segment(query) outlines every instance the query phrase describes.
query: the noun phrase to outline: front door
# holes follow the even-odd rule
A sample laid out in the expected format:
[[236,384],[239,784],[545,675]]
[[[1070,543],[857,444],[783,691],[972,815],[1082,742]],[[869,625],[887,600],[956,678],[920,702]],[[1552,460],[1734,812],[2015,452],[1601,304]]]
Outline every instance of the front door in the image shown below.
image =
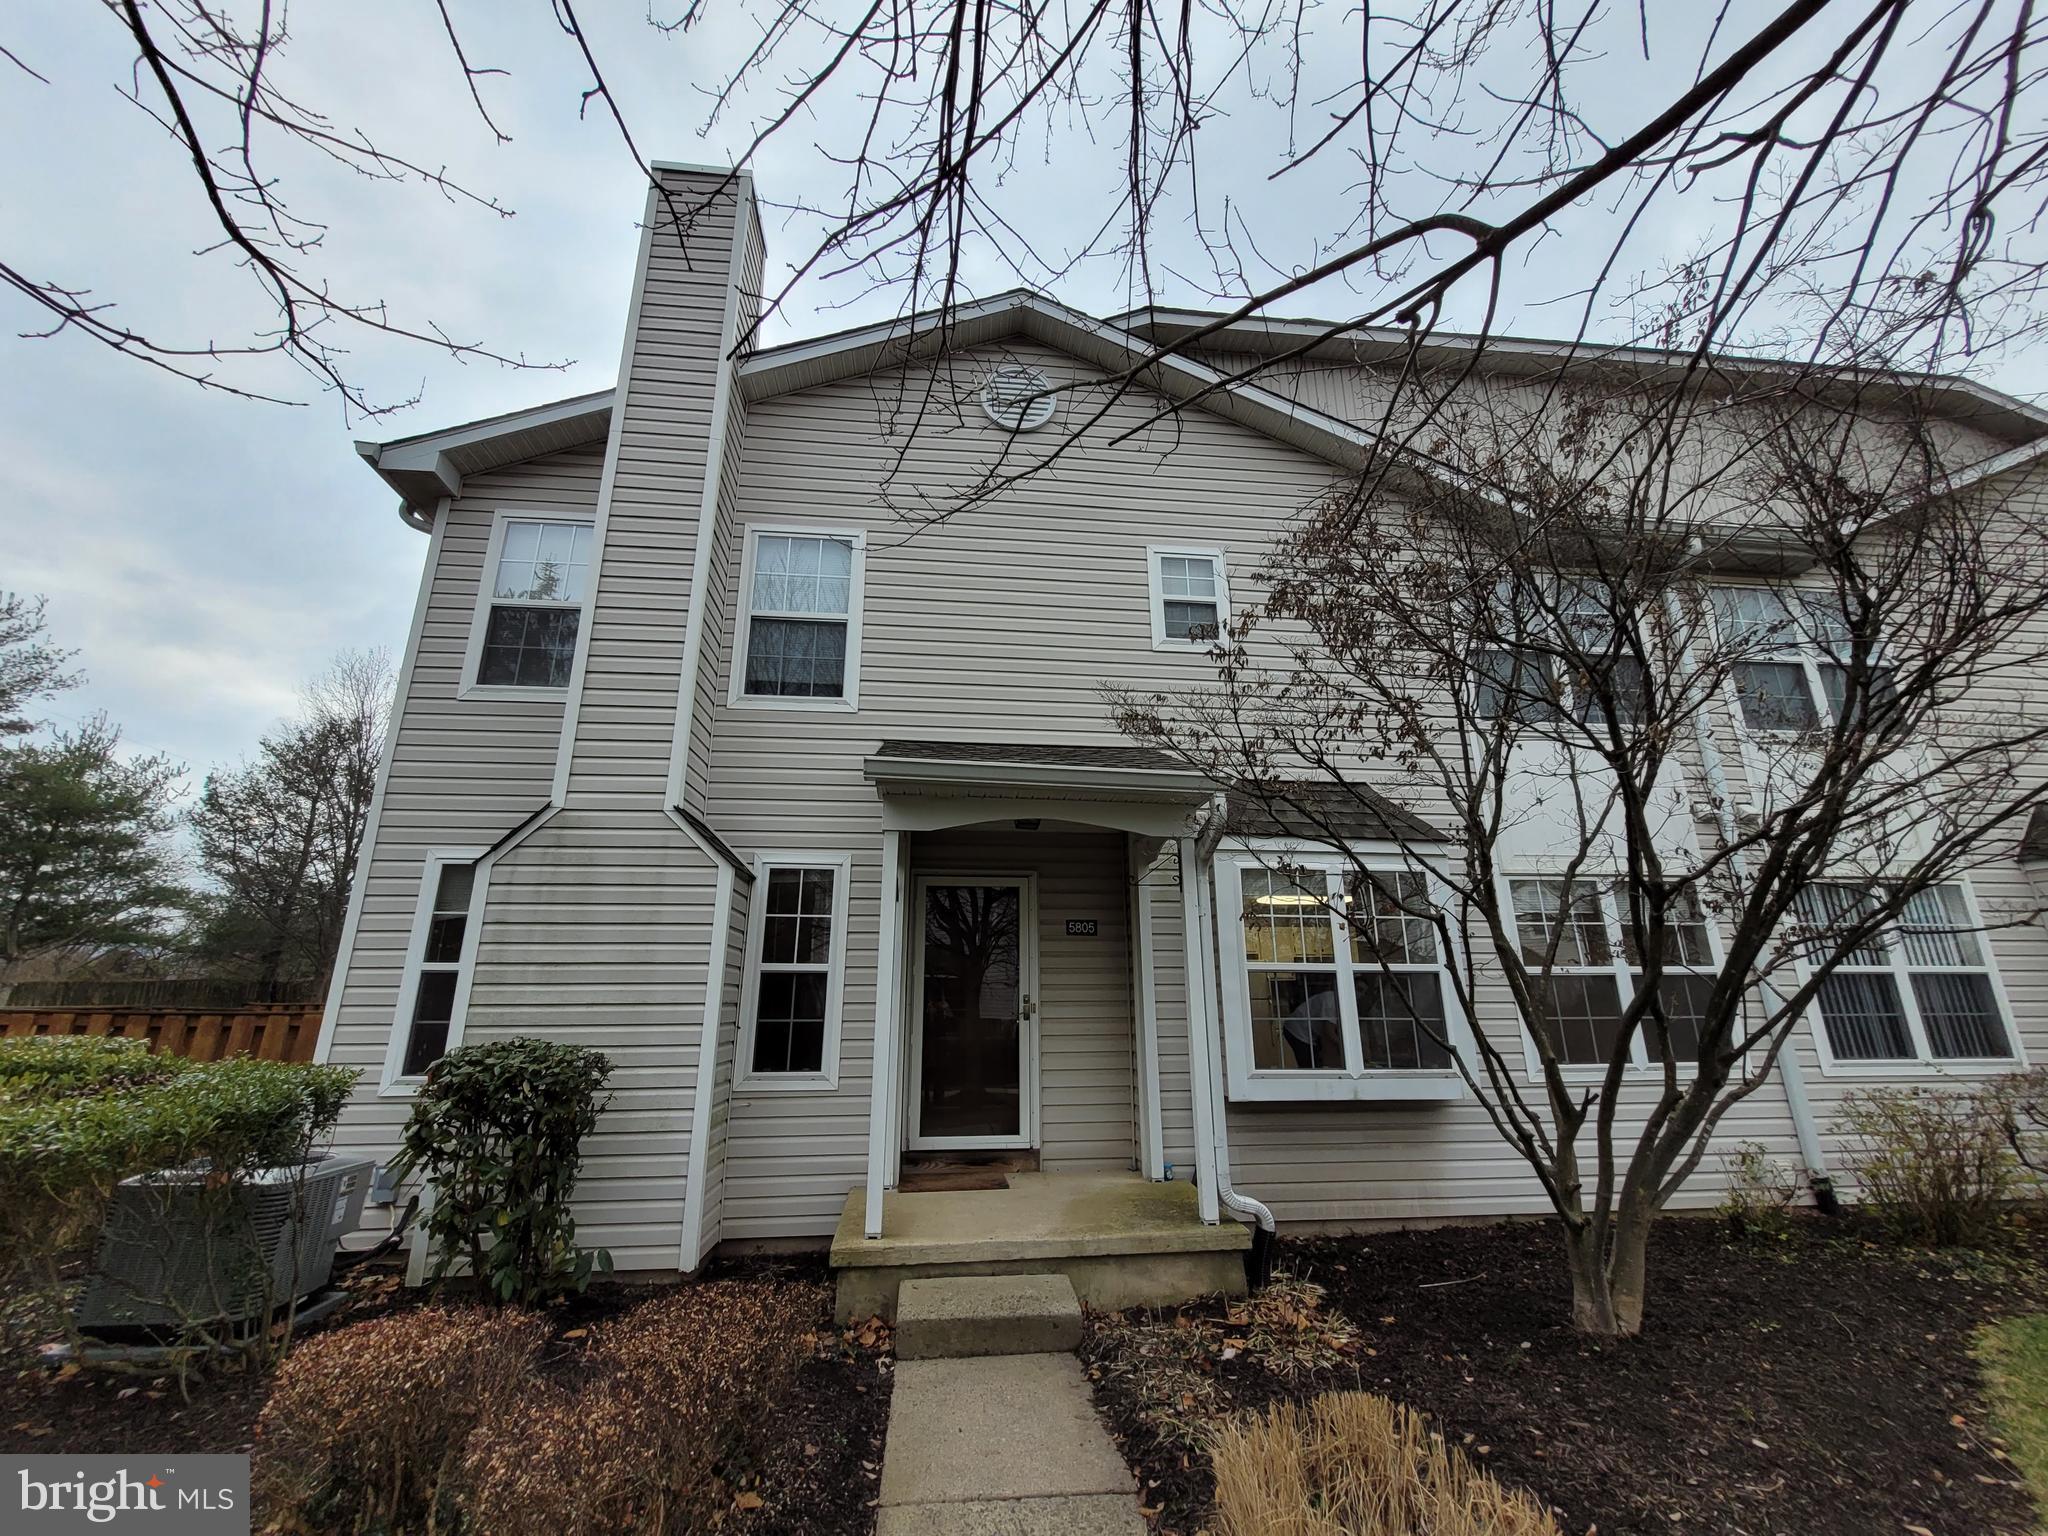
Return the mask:
[[910,1146],[916,1149],[1016,1148],[1034,1146],[1037,1126],[1035,1055],[1036,950],[1034,889],[1030,877],[924,876],[918,882],[916,984],[912,992],[913,1022]]

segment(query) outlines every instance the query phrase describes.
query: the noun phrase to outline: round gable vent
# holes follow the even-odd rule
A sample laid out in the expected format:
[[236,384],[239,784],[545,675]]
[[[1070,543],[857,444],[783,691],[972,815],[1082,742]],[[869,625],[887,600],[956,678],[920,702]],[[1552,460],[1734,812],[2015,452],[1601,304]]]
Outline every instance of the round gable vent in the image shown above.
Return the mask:
[[1044,425],[1053,415],[1055,402],[1048,378],[1038,370],[1025,367],[1004,367],[993,372],[984,385],[981,396],[983,408],[992,422],[1010,432],[1030,431]]

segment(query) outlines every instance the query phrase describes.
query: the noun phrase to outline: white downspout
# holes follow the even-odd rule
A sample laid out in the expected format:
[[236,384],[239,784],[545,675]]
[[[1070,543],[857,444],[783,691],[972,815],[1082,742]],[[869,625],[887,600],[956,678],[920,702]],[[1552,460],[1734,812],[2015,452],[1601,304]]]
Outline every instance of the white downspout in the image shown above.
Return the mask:
[[1222,796],[1212,798],[1198,822],[1195,837],[1183,839],[1183,898],[1193,914],[1187,959],[1191,1054],[1200,1058],[1190,1064],[1206,1078],[1212,1174],[1220,1206],[1255,1222],[1261,1235],[1255,1242],[1254,1281],[1261,1284],[1270,1263],[1270,1246],[1277,1226],[1271,1210],[1262,1202],[1236,1191],[1231,1184],[1226,1098],[1216,1029],[1220,986],[1212,938],[1214,910],[1209,877],[1209,860],[1201,850],[1214,842],[1206,833],[1221,827],[1226,808]]
[[[1824,1208],[1833,1198],[1833,1186],[1814,1114],[1805,1087],[1796,1042],[1788,1040],[1779,1054],[1778,1063],[1793,1127],[1810,1185]],[[1703,706],[1694,716],[1696,742],[1722,842],[1732,849],[1739,836],[1730,789],[1708,712]],[[1666,593],[1663,601],[1674,633],[1683,633],[1683,618],[1674,595]],[[1760,989],[1780,1007],[1785,1000],[1767,976],[1759,979]],[[1746,877],[1746,861],[1738,849],[1728,855],[1738,881]],[[1689,641],[1684,650],[1689,670],[1695,670]],[[1700,542],[1694,539],[1696,553]]]

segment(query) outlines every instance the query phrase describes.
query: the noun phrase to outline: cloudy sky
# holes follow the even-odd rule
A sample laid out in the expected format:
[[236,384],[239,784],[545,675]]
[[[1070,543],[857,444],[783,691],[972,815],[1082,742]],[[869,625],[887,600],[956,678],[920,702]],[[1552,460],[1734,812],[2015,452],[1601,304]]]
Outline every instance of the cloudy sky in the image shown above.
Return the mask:
[[[508,219],[288,153],[271,163],[295,208],[329,226],[314,267],[347,297],[387,299],[398,317],[538,361],[569,360],[560,373],[508,369],[350,335],[349,373],[382,401],[422,395],[410,410],[365,424],[287,367],[234,375],[306,403],[284,408],[206,392],[73,337],[18,339],[37,315],[16,296],[0,297],[0,588],[47,593],[56,639],[79,650],[89,685],[57,702],[60,721],[104,708],[134,743],[199,768],[241,756],[339,649],[403,643],[426,541],[397,519],[391,496],[353,454],[351,439],[396,437],[612,383],[643,199],[638,174],[601,111],[579,119],[580,62],[543,3],[452,0],[474,63],[509,70],[482,83],[491,113],[513,142],[499,146],[476,118],[431,5],[417,0],[298,0],[277,79],[336,123],[480,188],[517,213]],[[85,0],[16,0],[0,40],[50,84],[0,64],[1,204],[6,260],[33,275],[91,289],[135,329],[186,342],[247,333],[265,314],[225,255],[194,256],[212,237],[191,175],[166,137],[117,92],[133,58],[121,28]],[[707,95],[755,38],[757,6],[711,6],[690,33],[662,39],[646,26],[647,0],[585,0],[580,13],[646,154],[722,164],[745,145],[748,118],[783,87],[771,69],[730,121],[703,135]],[[1264,179],[1290,127],[1266,79],[1247,74],[1202,139],[1212,188],[1228,192],[1250,278],[1259,283],[1324,249],[1356,169],[1336,158],[1276,184]],[[1066,118],[1008,170],[1002,205],[1043,250],[1084,246],[1119,168],[1120,146]],[[1544,335],[1577,328],[1579,312],[1567,298],[1610,223],[1609,209],[1580,210],[1522,256],[1507,281],[1505,328]],[[762,197],[785,204],[830,197],[856,127],[847,102],[827,101],[754,160]],[[803,288],[768,339],[830,329],[892,309],[894,300],[855,280]],[[1181,208],[1168,208],[1157,277],[1166,298],[1200,303],[1212,267]],[[1648,103],[1642,61],[1623,47],[1593,66],[1591,99],[1614,123],[1632,126]],[[1632,257],[1646,269],[1684,257],[1716,217],[1703,192],[1642,234]],[[1130,273],[1107,261],[1066,275],[1059,295],[1103,313],[1135,299]],[[2048,380],[2024,360],[1993,365],[1992,381],[2031,395]],[[801,227],[770,214],[770,268],[799,254]],[[1012,285],[1016,275],[977,250],[968,271],[984,292]],[[1348,69],[1346,45],[1310,34],[1307,53]],[[1336,293],[1295,311],[1346,309]]]

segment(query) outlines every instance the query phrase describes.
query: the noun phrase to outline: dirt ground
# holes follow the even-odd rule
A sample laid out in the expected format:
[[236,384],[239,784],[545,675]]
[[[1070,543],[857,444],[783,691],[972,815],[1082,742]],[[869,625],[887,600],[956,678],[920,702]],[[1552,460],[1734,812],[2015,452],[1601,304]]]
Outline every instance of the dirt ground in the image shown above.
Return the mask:
[[1645,1332],[1638,1340],[1591,1342],[1569,1328],[1567,1283],[1555,1234],[1539,1223],[1283,1242],[1280,1266],[1327,1289],[1320,1309],[1290,1323],[1311,1346],[1276,1356],[1267,1345],[1273,1323],[1212,1304],[1174,1316],[1093,1318],[1084,1349],[1102,1408],[1145,1482],[1157,1529],[1185,1534],[1201,1529],[1214,1495],[1200,1432],[1215,1416],[1328,1389],[1376,1390],[1431,1416],[1447,1437],[1499,1477],[1549,1501],[1567,1533],[1710,1532],[1738,1536],[2016,1536],[2036,1529],[2027,1492],[1985,1420],[1981,1378],[1970,1351],[1974,1329],[1992,1317],[2048,1307],[2037,1263],[2048,1242],[2026,1237],[2009,1256],[1913,1253],[1859,1237],[1854,1228],[1813,1218],[1782,1241],[1739,1240],[1713,1219],[1671,1219],[1655,1235]]
[[[801,1285],[816,1290],[818,1348],[799,1369],[793,1391],[723,1472],[740,1494],[723,1530],[764,1536],[864,1536],[871,1531],[893,1371],[887,1329],[836,1329],[830,1315],[830,1288],[822,1261],[751,1262],[718,1268],[716,1276],[767,1285]],[[0,1452],[247,1452],[255,1445],[256,1424],[268,1393],[269,1378],[244,1372],[201,1374],[183,1394],[175,1378],[70,1368],[54,1373],[17,1351],[0,1366]],[[620,1320],[650,1294],[648,1288],[604,1283],[552,1310],[557,1340],[598,1320]],[[405,1290],[391,1274],[351,1278],[351,1305],[323,1326],[336,1328],[421,1302],[425,1292]],[[559,1342],[552,1351],[571,1369],[579,1347]]]

